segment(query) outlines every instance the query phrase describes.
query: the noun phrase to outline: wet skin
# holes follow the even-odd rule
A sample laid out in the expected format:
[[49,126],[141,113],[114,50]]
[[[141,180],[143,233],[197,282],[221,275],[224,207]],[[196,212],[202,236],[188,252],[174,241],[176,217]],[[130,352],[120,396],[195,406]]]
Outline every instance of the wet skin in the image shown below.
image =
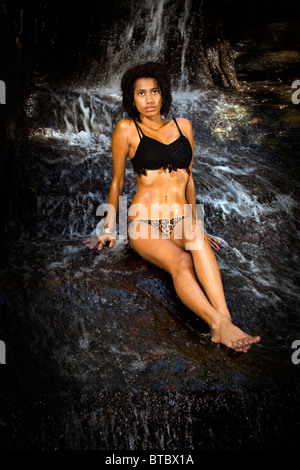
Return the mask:
[[[197,224],[194,216],[196,212],[195,189],[192,173],[192,160],[189,175],[183,168],[171,173],[167,170],[148,170],[147,175],[137,176],[137,189],[129,213],[129,239],[131,247],[145,259],[165,270],[172,276],[176,293],[184,304],[208,324],[212,333],[211,341],[220,343],[235,351],[246,353],[252,345],[260,341],[260,337],[247,334],[233,324],[226,302],[219,270],[212,248],[219,249],[218,240],[206,234],[201,225]],[[156,81],[151,78],[142,78],[136,81],[134,91],[134,103],[140,115],[139,125],[145,134],[166,144],[174,142],[179,136],[179,131],[173,120],[168,120],[161,117],[162,96]],[[112,139],[112,148],[114,171],[108,201],[117,211],[119,199],[124,186],[126,158],[134,156],[140,140],[135,124],[131,119],[122,119],[117,123]],[[165,236],[146,223],[138,222],[139,218],[151,219],[151,208],[153,204],[157,206],[165,204],[173,208],[170,217],[176,217],[184,214],[184,207],[189,205],[191,211],[185,215],[184,223],[177,225],[169,238]],[[190,121],[184,118],[176,118],[182,132],[189,140],[194,151],[193,129]],[[116,238],[110,234],[104,234],[100,238],[85,241],[92,248],[101,249],[107,241],[113,247]],[[114,214],[108,210],[106,227],[114,229],[115,225]],[[143,216],[135,209],[139,205],[144,208]],[[163,212],[157,212],[155,219],[163,218]],[[187,243],[192,244],[192,249],[187,249]]]

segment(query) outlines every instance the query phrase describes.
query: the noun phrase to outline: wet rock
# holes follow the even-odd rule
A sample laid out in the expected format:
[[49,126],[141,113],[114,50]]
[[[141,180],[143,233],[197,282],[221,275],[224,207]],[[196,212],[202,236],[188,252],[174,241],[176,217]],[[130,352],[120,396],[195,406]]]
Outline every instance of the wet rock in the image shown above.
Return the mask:
[[[2,449],[151,449],[155,450],[292,449],[298,445],[296,430],[299,408],[299,368],[291,360],[293,341],[299,337],[297,225],[299,205],[296,152],[298,148],[290,111],[279,107],[287,103],[287,91],[263,83],[250,94],[246,85],[240,100],[234,94],[230,101],[214,88],[209,96],[200,89],[185,94],[180,90],[174,103],[176,114],[188,114],[195,128],[196,153],[194,175],[199,201],[205,203],[206,227],[222,239],[222,250],[217,254],[229,307],[236,325],[260,335],[263,341],[244,356],[211,343],[208,326],[180,303],[168,274],[148,264],[121,242],[111,251],[91,251],[81,244],[99,221],[95,215],[98,204],[106,200],[112,173],[110,146],[111,131],[121,112],[118,91],[100,87],[117,67],[111,86],[129,61],[148,57],[150,51],[137,41],[157,37],[162,39],[159,55],[169,59],[172,70],[191,72],[180,85],[199,86],[199,63],[206,52],[207,79],[227,89],[236,87],[235,61],[253,66],[237,46],[241,36],[220,22],[220,11],[215,6],[203,17],[192,9],[194,22],[190,23],[182,10],[182,1],[166,16],[156,15],[152,27],[145,32],[137,14],[133,29],[126,15],[131,14],[129,2],[112,13],[107,3],[103,15],[93,14],[80,2],[73,6],[73,22],[63,21],[69,10],[55,9],[55,3],[41,2],[36,10],[27,15],[23,43],[36,70],[32,70],[24,104],[24,127],[12,171],[10,190],[10,219],[1,245],[0,338],[7,346],[7,365],[1,368],[0,440]],[[260,57],[269,58],[270,73],[282,63],[286,68],[295,55],[276,52],[266,43]],[[131,197],[135,190],[135,177],[127,166],[125,192]],[[152,1],[141,4],[143,13],[156,12]],[[74,38],[87,17],[94,25]],[[212,33],[210,37],[199,36],[199,23]],[[172,53],[165,54],[164,46],[172,34]],[[241,48],[248,53],[254,43],[250,37]],[[12,139],[17,131],[13,124],[8,129]],[[101,2],[94,2],[93,13],[97,12]],[[36,17],[36,24],[46,26],[36,31],[33,26]],[[180,33],[179,22],[187,27]],[[161,21],[170,20],[171,28]],[[158,25],[160,33],[152,36]]]

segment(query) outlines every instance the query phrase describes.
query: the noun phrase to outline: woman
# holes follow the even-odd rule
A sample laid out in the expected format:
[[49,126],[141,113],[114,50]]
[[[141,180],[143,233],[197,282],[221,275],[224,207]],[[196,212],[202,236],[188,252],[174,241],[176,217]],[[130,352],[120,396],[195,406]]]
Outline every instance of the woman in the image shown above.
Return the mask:
[[[115,242],[115,216],[124,184],[126,159],[128,155],[131,159],[137,180],[137,191],[130,207],[128,231],[130,246],[145,259],[167,271],[171,274],[176,292],[183,303],[205,321],[211,329],[213,342],[221,343],[237,352],[247,352],[251,345],[258,342],[261,338],[250,336],[242,331],[232,323],[229,311],[226,303],[218,266],[211,247],[218,249],[217,240],[206,234],[196,216],[195,188],[192,173],[194,147],[193,132],[191,122],[184,118],[161,118],[169,113],[171,102],[171,94],[170,79],[168,73],[160,63],[149,62],[130,69],[122,77],[123,106],[129,117],[118,121],[112,136],[113,176],[108,199],[108,210],[104,232],[94,240],[86,240],[92,248],[97,247],[100,251],[107,242],[111,248]],[[201,290],[197,278],[206,293]]]

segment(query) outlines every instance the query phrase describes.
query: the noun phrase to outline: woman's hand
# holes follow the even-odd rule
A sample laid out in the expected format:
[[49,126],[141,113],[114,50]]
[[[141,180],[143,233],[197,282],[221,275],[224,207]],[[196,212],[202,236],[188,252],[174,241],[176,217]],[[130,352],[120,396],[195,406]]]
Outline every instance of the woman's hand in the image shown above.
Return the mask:
[[212,236],[207,234],[207,237],[210,244],[212,248],[216,250],[220,250],[220,246],[219,246],[221,243],[221,241],[216,238]]
[[201,221],[198,220],[195,225],[194,223],[191,228],[193,232],[195,232],[196,233],[198,237],[203,237],[205,233],[206,234],[208,241],[211,247],[216,250],[220,250],[220,246],[221,242],[220,240],[212,236],[207,234],[204,230],[204,228],[201,222]]
[[89,249],[97,248],[99,252],[106,244],[110,244],[109,245],[110,248],[114,246],[116,239],[115,235],[110,234],[106,233],[102,233],[99,237],[95,236],[89,239],[83,241],[84,244],[89,244]]

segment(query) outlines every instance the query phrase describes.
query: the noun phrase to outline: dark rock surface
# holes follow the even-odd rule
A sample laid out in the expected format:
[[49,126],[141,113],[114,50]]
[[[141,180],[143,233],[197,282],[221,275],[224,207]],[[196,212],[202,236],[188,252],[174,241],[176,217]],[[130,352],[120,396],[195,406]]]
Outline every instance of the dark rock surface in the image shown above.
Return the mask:
[[[160,30],[163,40],[173,35],[171,50],[162,48],[162,57],[169,58],[171,69],[179,72],[182,60],[189,71],[186,83],[174,75],[174,81],[184,86],[188,81],[196,90],[176,98],[175,109],[188,114],[195,125],[196,146],[195,181],[200,201],[204,201],[208,228],[224,240],[219,259],[228,304],[237,325],[263,338],[246,356],[211,343],[208,327],[181,304],[167,274],[143,261],[124,242],[99,254],[82,245],[82,241],[94,227],[96,205],[106,200],[112,169],[109,145],[112,128],[120,113],[117,90],[111,95],[93,88],[103,82],[105,86],[113,70],[104,52],[115,51],[124,40],[118,32],[136,12],[133,3],[115,2],[98,14],[102,2],[95,2],[88,14],[82,1],[73,5],[72,23],[63,2],[37,2],[30,11],[24,6],[22,36],[20,8],[10,9],[7,17],[0,11],[11,34],[6,55],[14,58],[10,71],[26,71],[20,43],[26,52],[27,81],[15,78],[16,101],[12,105],[4,136],[2,161],[10,167],[1,174],[7,188],[0,253],[0,339],[6,343],[7,364],[1,368],[0,449],[204,450],[241,449],[293,450],[297,448],[299,413],[299,367],[291,361],[293,340],[299,339],[298,248],[299,192],[298,136],[300,123],[298,109],[291,103],[290,80],[294,78],[299,62],[294,40],[297,24],[273,11],[270,18],[261,14],[260,26],[253,23],[255,11],[240,24],[240,8],[250,8],[237,1],[232,12],[229,7],[200,9],[196,1],[189,3],[195,17],[184,17],[177,3]],[[143,57],[146,33],[136,21],[129,49],[123,49],[113,65],[127,66],[126,58]],[[197,89],[199,83],[234,90],[241,79],[246,90],[225,100],[218,91],[207,96]],[[128,168],[125,192],[132,197],[136,183]],[[181,35],[177,19],[184,21],[188,35]],[[114,89],[117,78],[108,84]],[[198,61],[206,58],[201,69]]]

